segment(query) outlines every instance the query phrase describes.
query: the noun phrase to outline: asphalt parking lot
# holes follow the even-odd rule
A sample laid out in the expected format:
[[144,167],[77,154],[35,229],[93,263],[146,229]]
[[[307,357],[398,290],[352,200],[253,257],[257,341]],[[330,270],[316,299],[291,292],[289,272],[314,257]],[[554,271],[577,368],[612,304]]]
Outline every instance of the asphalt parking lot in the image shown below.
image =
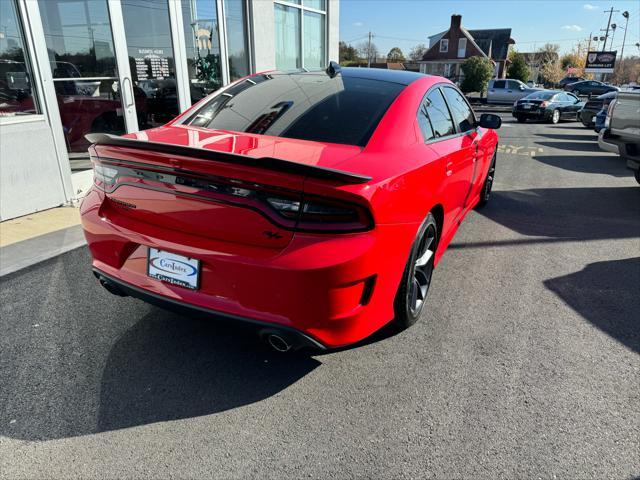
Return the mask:
[[89,269],[89,256],[83,248],[1,279],[0,476],[4,478],[118,477],[313,478],[632,478],[640,474],[640,187],[618,157],[598,151],[594,133],[575,123],[519,125],[505,115],[493,197],[486,209],[470,213],[435,273],[425,315],[413,328],[396,335],[379,337],[356,348],[315,356],[283,356],[270,351],[251,335],[226,327],[182,318],[132,299],[114,297],[98,286]]

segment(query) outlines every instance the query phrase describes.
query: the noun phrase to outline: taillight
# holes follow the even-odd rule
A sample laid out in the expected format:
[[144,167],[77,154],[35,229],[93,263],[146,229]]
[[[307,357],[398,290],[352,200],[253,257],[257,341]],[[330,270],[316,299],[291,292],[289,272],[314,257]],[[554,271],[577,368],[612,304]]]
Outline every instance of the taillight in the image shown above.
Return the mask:
[[303,194],[303,193],[236,179],[208,175],[204,176],[189,172],[164,172],[154,171],[152,166],[145,168],[123,165],[124,161],[116,161],[120,164],[104,162],[93,159],[94,167],[94,185],[107,193],[112,193],[122,184],[134,185],[141,188],[150,187],[149,182],[153,182],[153,189],[159,185],[168,186],[167,190],[176,195],[182,194],[210,201],[221,201],[256,210],[283,229],[313,232],[357,232],[369,230],[373,227],[373,221],[368,209],[357,204]]
[[317,232],[350,232],[365,231],[372,228],[373,224],[371,217],[367,209],[359,205],[313,197],[303,196],[302,202],[280,197],[268,196],[266,202],[283,217],[296,220],[295,230]]
[[549,102],[547,101],[542,101],[539,106],[541,107],[539,108],[546,108],[549,104]]
[[618,100],[614,99],[609,103],[608,109],[607,107],[607,112],[604,124],[604,126],[607,130],[610,127],[610,123],[611,117],[615,108],[617,101]]

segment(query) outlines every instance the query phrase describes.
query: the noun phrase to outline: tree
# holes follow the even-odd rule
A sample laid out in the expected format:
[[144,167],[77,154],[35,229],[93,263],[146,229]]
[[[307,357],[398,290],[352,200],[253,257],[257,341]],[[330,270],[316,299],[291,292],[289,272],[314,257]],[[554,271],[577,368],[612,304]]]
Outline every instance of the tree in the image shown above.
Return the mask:
[[358,63],[360,60],[357,49],[351,45],[341,41],[339,43],[339,64],[345,64]]
[[379,51],[377,47],[372,41],[369,46],[369,42],[361,42],[357,47],[357,49],[359,56],[363,61],[367,62],[370,60],[372,63],[375,62],[379,55]]
[[404,62],[405,60],[404,54],[403,54],[402,50],[398,47],[393,47],[389,52],[387,55],[387,61],[390,62]]
[[622,60],[618,60],[616,63],[615,71],[609,80],[613,83],[620,84],[620,85],[633,82],[640,83],[640,56],[626,56]]
[[461,86],[461,88],[464,93],[475,92],[479,92],[483,95],[487,87],[489,80],[493,77],[494,69],[492,62],[487,57],[474,56],[467,59],[462,63],[461,67],[464,77]]
[[562,68],[560,61],[556,59],[552,61],[548,61],[542,64],[539,72],[542,78],[543,83],[548,86],[555,86],[564,76],[564,71]]
[[414,62],[416,62],[420,61],[428,49],[425,44],[420,43],[413,47],[410,51],[409,55],[408,55],[410,60]]
[[562,56],[560,60],[561,67],[566,73],[569,68],[575,69],[573,74],[580,77],[584,76],[584,69],[586,62],[586,53],[582,53],[579,49],[574,49],[573,51]]
[[516,52],[513,56],[512,62],[507,71],[507,78],[516,79],[526,83],[529,79],[530,71],[527,65],[523,55],[520,53]]
[[559,56],[560,45],[556,44],[548,43],[542,47],[538,50],[540,62],[542,64],[552,61],[558,60]]

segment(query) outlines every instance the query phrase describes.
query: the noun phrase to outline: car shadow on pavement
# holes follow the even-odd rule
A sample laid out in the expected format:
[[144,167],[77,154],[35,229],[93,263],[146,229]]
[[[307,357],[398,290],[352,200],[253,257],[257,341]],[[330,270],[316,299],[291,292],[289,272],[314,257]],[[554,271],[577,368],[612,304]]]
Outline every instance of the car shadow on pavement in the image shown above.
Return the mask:
[[544,281],[544,285],[562,299],[565,303],[596,327],[635,352],[640,354],[640,323],[639,319],[640,301],[638,290],[640,283],[640,257],[618,260],[590,263],[581,271]]
[[553,142],[547,141],[537,141],[536,144],[538,145],[561,150],[565,150],[573,152],[574,156],[577,152],[602,152],[599,147],[596,139],[594,138],[592,142],[578,141],[557,141]]
[[80,436],[153,423],[208,415],[258,402],[283,391],[319,366],[321,362],[308,355],[282,355],[261,343],[253,330],[232,323],[185,318],[134,299],[115,297],[99,286],[91,274],[87,249],[80,249],[0,279],[0,350],[2,354],[0,369],[0,436],[32,441],[39,441]]
[[[567,188],[549,188],[508,191],[493,191],[491,200],[485,208],[479,209],[478,213],[522,235],[537,237],[547,237],[558,240],[587,240],[629,238],[640,237],[640,187]],[[452,248],[463,248],[476,245],[472,243],[456,245]]]
[[[538,137],[549,138],[549,139],[569,141],[580,142],[590,142],[597,141],[597,134],[592,130],[588,132],[592,134],[591,136],[576,134],[565,134],[543,133],[536,133],[535,135]],[[586,128],[583,130],[587,130]]]
[[253,403],[276,394],[306,375],[321,363],[303,353],[293,357],[270,351],[247,332],[244,336],[238,328],[194,319],[182,318],[162,309],[152,308],[152,312],[126,332],[111,349],[102,377],[97,431],[106,431],[159,422],[212,414]]
[[595,174],[603,174],[618,177],[632,177],[632,172],[626,168],[625,161],[616,155],[599,155],[595,156],[583,155],[572,156],[568,155],[535,155],[533,158],[537,161],[555,167],[575,172]]

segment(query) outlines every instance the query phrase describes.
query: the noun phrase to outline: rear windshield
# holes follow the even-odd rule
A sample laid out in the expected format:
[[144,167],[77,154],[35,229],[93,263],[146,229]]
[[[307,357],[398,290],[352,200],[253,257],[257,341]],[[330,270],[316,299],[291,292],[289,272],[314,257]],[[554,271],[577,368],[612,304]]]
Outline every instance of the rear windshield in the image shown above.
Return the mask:
[[265,74],[251,77],[215,96],[192,116],[187,123],[199,127],[269,135],[324,142],[365,146],[385,112],[406,85],[377,80],[338,75],[333,79],[324,73],[315,73]]
[[542,91],[538,92],[535,92],[531,94],[526,97],[528,99],[539,99],[546,100],[551,99],[554,95],[558,93],[559,92],[549,91]]

